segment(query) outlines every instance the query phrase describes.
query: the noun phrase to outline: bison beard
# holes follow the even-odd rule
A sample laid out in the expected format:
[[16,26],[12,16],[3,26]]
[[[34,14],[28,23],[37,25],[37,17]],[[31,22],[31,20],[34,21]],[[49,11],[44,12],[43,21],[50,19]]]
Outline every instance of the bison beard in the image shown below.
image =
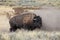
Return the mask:
[[36,16],[36,14],[30,13],[25,13],[27,14],[20,15],[14,16],[16,17],[11,18],[9,22],[11,27],[10,28],[11,33],[12,31],[16,31],[17,29],[21,29],[21,28],[29,30],[33,30],[37,28],[41,28],[42,24],[42,21],[40,16]]

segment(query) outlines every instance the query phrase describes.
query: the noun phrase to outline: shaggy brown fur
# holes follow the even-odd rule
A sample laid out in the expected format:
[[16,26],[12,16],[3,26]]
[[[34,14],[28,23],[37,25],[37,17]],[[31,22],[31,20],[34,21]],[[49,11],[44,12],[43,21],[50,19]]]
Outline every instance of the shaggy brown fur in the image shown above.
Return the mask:
[[21,28],[27,24],[31,24],[34,17],[35,16],[37,15],[33,13],[26,13],[24,14],[15,16],[12,18],[11,18],[9,22],[11,27],[10,30],[11,31],[18,28]]
[[[32,26],[34,25],[33,21],[34,17],[38,16],[37,15],[33,13],[24,13],[24,14],[13,16],[15,17],[11,18],[9,22],[11,27],[10,30],[11,31],[16,31],[16,29],[21,29],[22,28],[26,29],[31,30],[35,29],[37,27]],[[40,25],[39,23],[38,25]],[[35,23],[35,25],[36,25],[36,24]]]

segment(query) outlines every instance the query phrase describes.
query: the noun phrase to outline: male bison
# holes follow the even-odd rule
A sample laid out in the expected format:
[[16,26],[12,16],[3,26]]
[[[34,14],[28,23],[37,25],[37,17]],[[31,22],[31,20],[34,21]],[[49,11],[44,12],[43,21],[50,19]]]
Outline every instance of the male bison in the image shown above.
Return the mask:
[[41,17],[36,15],[37,14],[31,13],[26,13],[24,14],[20,15],[22,14],[18,15],[17,15],[11,18],[9,21],[11,27],[10,28],[11,33],[12,31],[16,31],[17,29],[21,29],[21,28],[30,30],[34,30],[36,28],[40,28],[42,26],[42,22]]

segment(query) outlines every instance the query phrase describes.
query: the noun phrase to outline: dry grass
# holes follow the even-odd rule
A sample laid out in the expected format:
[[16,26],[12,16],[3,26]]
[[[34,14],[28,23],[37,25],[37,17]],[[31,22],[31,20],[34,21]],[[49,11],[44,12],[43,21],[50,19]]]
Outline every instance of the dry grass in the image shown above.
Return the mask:
[[28,31],[24,30],[20,30],[15,32],[10,33],[9,31],[9,33],[7,32],[0,33],[0,40],[60,40],[60,32],[53,32],[41,31],[35,31],[37,30],[33,31]]

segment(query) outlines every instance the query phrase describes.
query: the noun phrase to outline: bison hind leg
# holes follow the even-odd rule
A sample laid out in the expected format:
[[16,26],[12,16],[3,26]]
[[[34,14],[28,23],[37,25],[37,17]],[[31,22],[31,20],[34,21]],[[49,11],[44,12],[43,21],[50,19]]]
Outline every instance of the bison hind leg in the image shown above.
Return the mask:
[[13,26],[11,26],[10,31],[11,32],[15,32],[17,30],[17,26],[15,25]]
[[10,28],[10,32],[15,32],[17,29],[18,28]]

